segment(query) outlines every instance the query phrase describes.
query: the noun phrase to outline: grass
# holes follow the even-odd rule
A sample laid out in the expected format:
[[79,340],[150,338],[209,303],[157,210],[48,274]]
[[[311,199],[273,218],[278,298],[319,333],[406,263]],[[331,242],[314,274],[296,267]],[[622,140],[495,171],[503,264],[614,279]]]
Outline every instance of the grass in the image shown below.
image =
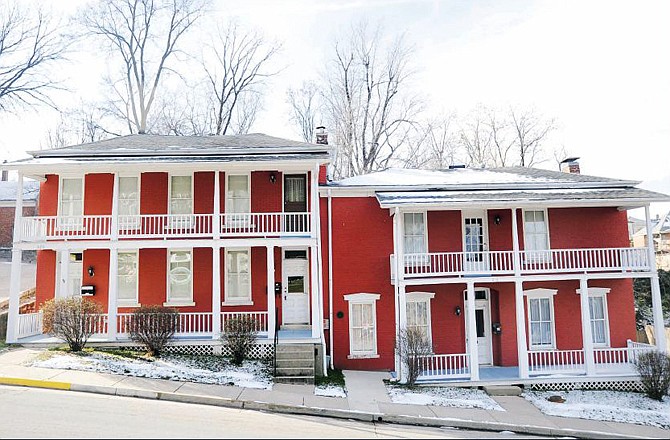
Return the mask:
[[315,377],[315,385],[320,387],[337,386],[345,388],[345,379],[343,374],[340,369],[330,369],[329,367],[327,376]]

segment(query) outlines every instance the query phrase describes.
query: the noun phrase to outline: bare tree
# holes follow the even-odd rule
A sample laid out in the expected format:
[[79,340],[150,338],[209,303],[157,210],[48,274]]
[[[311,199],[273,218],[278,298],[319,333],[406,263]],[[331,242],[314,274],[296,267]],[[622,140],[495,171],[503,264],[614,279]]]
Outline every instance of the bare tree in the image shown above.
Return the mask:
[[466,157],[467,165],[471,167],[483,167],[491,165],[493,137],[485,112],[481,108],[473,111],[462,125],[459,134],[461,146]]
[[403,161],[404,167],[411,168],[444,169],[457,162],[459,153],[458,137],[454,130],[455,120],[455,114],[451,114],[444,116],[440,116],[428,121],[416,124],[416,135],[408,142]]
[[274,75],[278,72],[269,70],[269,63],[280,49],[280,44],[267,42],[263,36],[255,32],[242,30],[235,22],[231,22],[224,28],[220,28],[217,38],[210,46],[206,47],[203,56],[203,64],[208,80],[209,94],[213,97],[214,127],[213,134],[222,135],[230,131],[247,132],[261,106],[257,88],[269,77]]
[[510,165],[510,156],[517,141],[514,135],[511,131],[511,124],[506,118],[502,117],[493,110],[488,110],[486,124],[490,133],[491,140],[490,159],[490,165],[493,166],[505,167]]
[[108,79],[114,96],[110,97],[113,108],[126,122],[131,133],[147,133],[148,120],[162,80],[168,71],[173,71],[168,63],[177,53],[180,41],[202,15],[204,4],[202,0],[100,0],[96,7],[86,9],[81,18],[84,25],[90,32],[103,38],[108,44],[110,52],[121,59],[120,77],[113,75]]
[[334,57],[330,62],[325,77],[324,106],[328,112],[329,126],[333,128],[338,149],[334,164],[336,177],[346,177],[386,168],[398,156],[399,148],[407,142],[413,129],[413,123],[422,103],[417,98],[406,93],[411,72],[409,65],[411,51],[401,35],[385,46],[379,28],[371,31],[364,22],[353,28],[345,41],[336,41],[334,49]]
[[55,79],[54,66],[63,61],[65,53],[69,45],[67,39],[63,38],[58,27],[52,23],[51,19],[39,9],[34,12],[28,13],[16,4],[9,6],[3,2],[0,6],[0,112],[35,104],[45,104],[56,109],[55,104],[49,96],[50,91],[61,88]]
[[109,119],[106,109],[102,108],[90,103],[81,102],[78,107],[61,111],[59,120],[55,127],[47,129],[43,147],[50,149],[70,145],[93,142],[113,136],[119,136],[120,133],[111,129],[112,123]]
[[299,89],[289,88],[287,91],[287,101],[291,108],[291,121],[298,127],[305,142],[312,142],[316,126],[316,121],[319,110],[319,91],[315,82],[311,81],[304,81]]
[[509,112],[510,118],[516,138],[516,145],[518,149],[521,166],[531,167],[543,161],[544,160],[543,143],[554,127],[554,120],[546,120],[541,117],[533,110],[522,110],[511,108]]

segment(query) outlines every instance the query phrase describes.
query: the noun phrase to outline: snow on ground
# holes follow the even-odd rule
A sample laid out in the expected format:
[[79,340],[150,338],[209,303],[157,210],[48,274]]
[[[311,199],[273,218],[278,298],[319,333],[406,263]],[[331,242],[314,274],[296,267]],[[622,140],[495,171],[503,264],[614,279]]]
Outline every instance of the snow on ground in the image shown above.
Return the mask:
[[[663,402],[653,400],[640,393],[608,391],[587,391],[576,390],[567,392],[524,392],[523,396],[544,413],[548,415],[567,417],[648,425],[664,428],[670,428],[670,398],[666,396]],[[565,403],[554,403],[547,400],[551,395],[559,395],[565,399]]]
[[334,385],[328,385],[324,386],[316,386],[315,389],[314,394],[318,396],[346,398],[346,393],[344,389],[340,386]]
[[232,365],[229,361],[222,358],[176,355],[165,355],[159,359],[151,360],[129,358],[101,352],[94,352],[90,354],[76,354],[57,352],[47,352],[50,356],[46,359],[39,360],[32,362],[31,366],[36,367],[100,372],[130,376],[192,382],[209,384],[232,385],[249,388],[272,389],[272,380],[264,365],[258,361],[246,361],[239,367]]
[[480,390],[468,389],[452,387],[419,387],[411,389],[389,385],[387,388],[388,393],[393,403],[423,405],[430,405],[463,408],[474,408],[501,411],[505,411],[499,405],[484,392]]

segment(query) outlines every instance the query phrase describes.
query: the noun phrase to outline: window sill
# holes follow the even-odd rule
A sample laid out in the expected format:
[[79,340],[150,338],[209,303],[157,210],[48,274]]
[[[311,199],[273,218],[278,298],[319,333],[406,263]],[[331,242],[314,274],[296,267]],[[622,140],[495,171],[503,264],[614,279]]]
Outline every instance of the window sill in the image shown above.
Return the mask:
[[357,354],[353,355],[351,354],[346,357],[349,359],[376,359],[381,357],[377,354]]
[[553,351],[557,350],[555,346],[532,346],[528,348],[528,351]]
[[195,306],[195,302],[165,302],[164,301],[163,306],[168,307],[184,307]]
[[126,308],[130,308],[141,307],[141,304],[137,302],[117,302],[117,307],[119,308],[123,307]]
[[253,301],[225,301],[220,304],[223,306],[250,306],[254,304]]

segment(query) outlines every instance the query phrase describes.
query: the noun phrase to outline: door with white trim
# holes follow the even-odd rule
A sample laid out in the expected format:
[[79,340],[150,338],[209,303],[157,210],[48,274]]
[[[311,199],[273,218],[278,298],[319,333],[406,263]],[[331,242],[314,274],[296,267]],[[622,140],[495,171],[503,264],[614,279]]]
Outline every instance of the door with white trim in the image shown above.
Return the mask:
[[[67,254],[69,259],[67,274],[68,279],[67,288],[68,286],[67,295],[69,297],[81,296],[81,289],[83,281],[83,254],[80,252],[72,252]],[[61,263],[61,253],[58,253],[58,263],[57,261],[58,278],[60,281],[61,277],[60,271],[62,266]]]
[[[489,291],[485,289],[475,289],[475,320],[477,340],[478,358],[480,365],[491,365],[493,360],[492,357],[492,331],[490,310]],[[465,301],[466,309],[466,341],[467,337],[467,300]],[[467,296],[467,292],[464,294]]]
[[463,211],[462,215],[463,219],[463,229],[464,271],[475,272],[482,272],[488,270],[488,257],[487,253],[488,247],[488,234],[487,215],[486,210],[474,210],[472,211]]
[[304,325],[309,324],[309,280],[309,264],[306,250],[285,250],[282,266],[282,284],[283,288],[282,297],[282,322],[284,325],[291,324],[300,324]]

